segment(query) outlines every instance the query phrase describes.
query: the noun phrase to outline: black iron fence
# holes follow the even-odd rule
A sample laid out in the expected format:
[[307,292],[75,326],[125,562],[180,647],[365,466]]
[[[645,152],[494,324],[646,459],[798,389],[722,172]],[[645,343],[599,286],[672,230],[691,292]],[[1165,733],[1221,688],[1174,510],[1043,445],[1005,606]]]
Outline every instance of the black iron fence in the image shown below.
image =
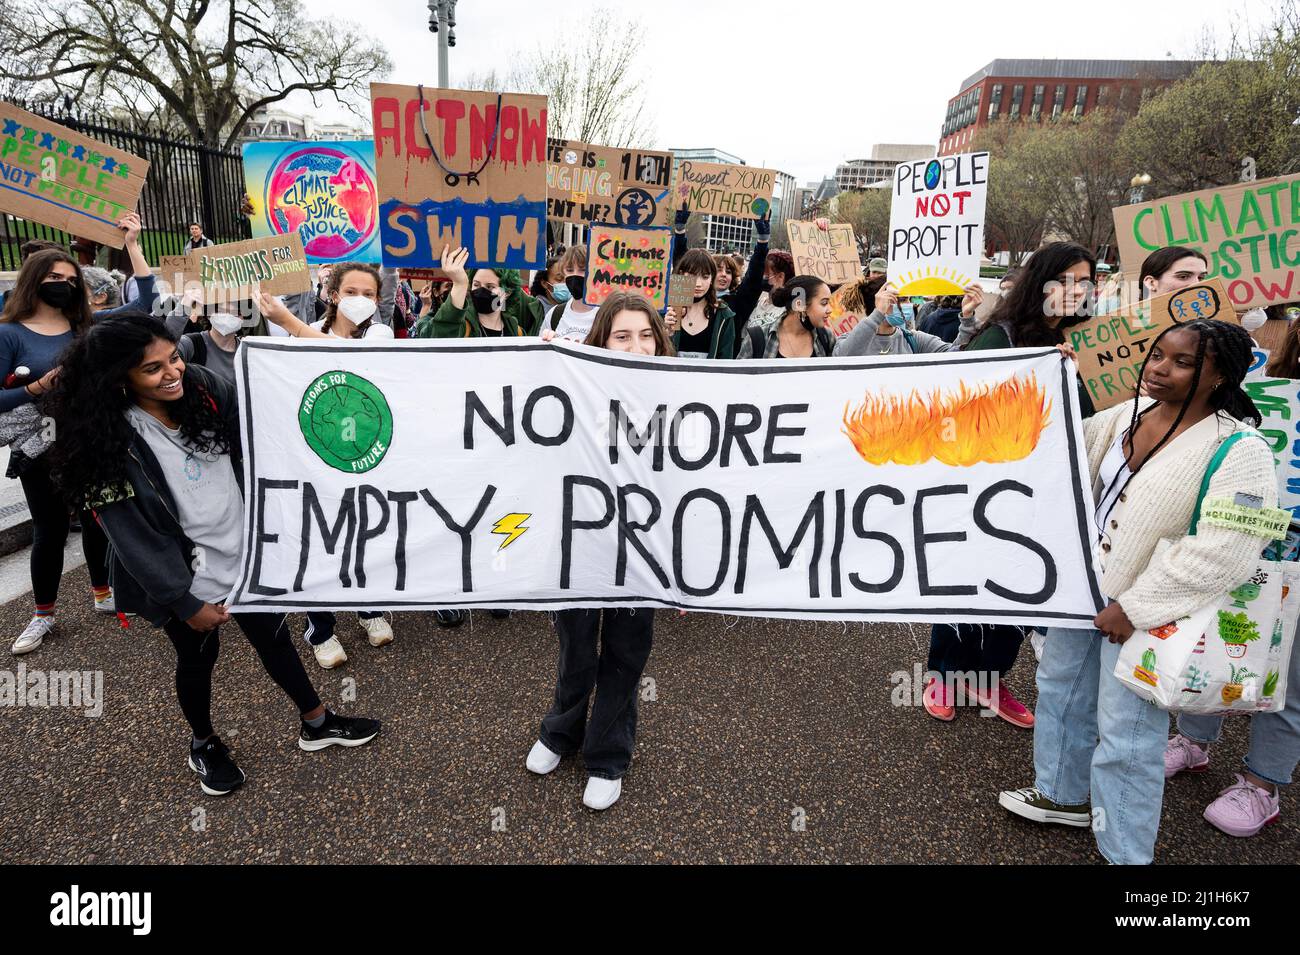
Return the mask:
[[[157,265],[159,256],[182,254],[190,223],[198,220],[214,243],[250,238],[248,221],[240,213],[241,199],[245,190],[241,156],[165,135],[156,130],[132,128],[122,121],[39,105],[23,105],[27,109],[81,133],[109,143],[148,160],[151,164],[138,208],[145,226],[141,240],[148,261]],[[70,245],[75,237],[51,227],[5,213],[0,215],[0,270],[17,270],[20,265],[20,245],[30,239],[45,239]],[[109,263],[120,268],[127,264],[119,250],[109,250]]]

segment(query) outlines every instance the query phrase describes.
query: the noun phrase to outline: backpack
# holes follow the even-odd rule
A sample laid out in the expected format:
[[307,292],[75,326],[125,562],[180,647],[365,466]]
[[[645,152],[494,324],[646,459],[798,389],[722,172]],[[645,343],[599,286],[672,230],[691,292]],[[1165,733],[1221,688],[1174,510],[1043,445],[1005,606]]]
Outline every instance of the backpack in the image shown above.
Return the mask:
[[206,331],[200,331],[196,332],[186,333],[183,337],[191,342],[192,348],[191,362],[200,365],[206,365],[207,349],[207,340],[208,336]]
[[[762,358],[765,348],[765,332],[760,326],[752,325],[748,327],[751,345],[751,357]],[[835,339],[831,332],[826,328],[816,327],[812,330],[820,342],[826,355],[829,356],[833,354]],[[909,344],[913,343],[909,337]]]

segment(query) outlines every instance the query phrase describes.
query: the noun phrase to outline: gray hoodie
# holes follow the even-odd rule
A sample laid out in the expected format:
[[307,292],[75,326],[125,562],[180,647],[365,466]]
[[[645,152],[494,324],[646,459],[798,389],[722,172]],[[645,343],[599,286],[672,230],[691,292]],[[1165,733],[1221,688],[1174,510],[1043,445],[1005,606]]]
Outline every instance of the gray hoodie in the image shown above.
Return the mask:
[[974,316],[962,318],[958,336],[953,343],[948,343],[937,337],[920,331],[897,329],[890,335],[878,335],[879,328],[886,320],[884,315],[877,308],[837,340],[833,354],[836,358],[886,354],[935,353],[961,349],[972,338],[977,327],[977,322]]

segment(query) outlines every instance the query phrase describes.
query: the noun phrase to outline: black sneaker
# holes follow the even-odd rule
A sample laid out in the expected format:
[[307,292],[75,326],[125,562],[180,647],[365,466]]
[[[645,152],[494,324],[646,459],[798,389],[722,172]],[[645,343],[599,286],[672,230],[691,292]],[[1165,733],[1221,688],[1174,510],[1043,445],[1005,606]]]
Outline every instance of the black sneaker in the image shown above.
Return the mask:
[[306,751],[317,751],[333,745],[352,747],[363,745],[371,740],[379,733],[381,726],[380,722],[372,719],[342,717],[327,710],[323,724],[315,729],[303,721],[299,741],[300,748]]
[[441,627],[448,629],[458,627],[463,624],[465,617],[464,611],[458,610],[436,610],[434,613],[436,623]]
[[489,611],[491,617],[499,620],[508,619],[511,615],[511,611],[507,609],[492,609]]
[[1076,827],[1088,827],[1091,823],[1091,812],[1089,803],[1073,805],[1060,804],[1051,800],[1036,788],[1028,787],[1019,790],[1003,791],[999,795],[999,804],[1012,813],[1035,822],[1044,823],[1053,823]]
[[238,768],[230,757],[228,747],[215,735],[208,739],[204,746],[197,749],[191,748],[188,762],[189,768],[200,776],[201,787],[204,793],[211,796],[223,796],[242,785],[245,780],[245,774]]

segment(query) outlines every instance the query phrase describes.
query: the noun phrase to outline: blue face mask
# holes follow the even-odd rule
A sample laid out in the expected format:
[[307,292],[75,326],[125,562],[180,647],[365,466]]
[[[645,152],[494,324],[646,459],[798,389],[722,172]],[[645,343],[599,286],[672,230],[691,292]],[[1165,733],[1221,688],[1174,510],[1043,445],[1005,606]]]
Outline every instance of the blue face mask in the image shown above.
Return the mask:
[[898,304],[886,317],[887,322],[895,327],[902,327],[908,324],[912,320],[914,312],[914,306],[910,302]]
[[553,299],[558,303],[568,302],[571,298],[571,294],[569,290],[564,284],[551,285],[551,294]]

